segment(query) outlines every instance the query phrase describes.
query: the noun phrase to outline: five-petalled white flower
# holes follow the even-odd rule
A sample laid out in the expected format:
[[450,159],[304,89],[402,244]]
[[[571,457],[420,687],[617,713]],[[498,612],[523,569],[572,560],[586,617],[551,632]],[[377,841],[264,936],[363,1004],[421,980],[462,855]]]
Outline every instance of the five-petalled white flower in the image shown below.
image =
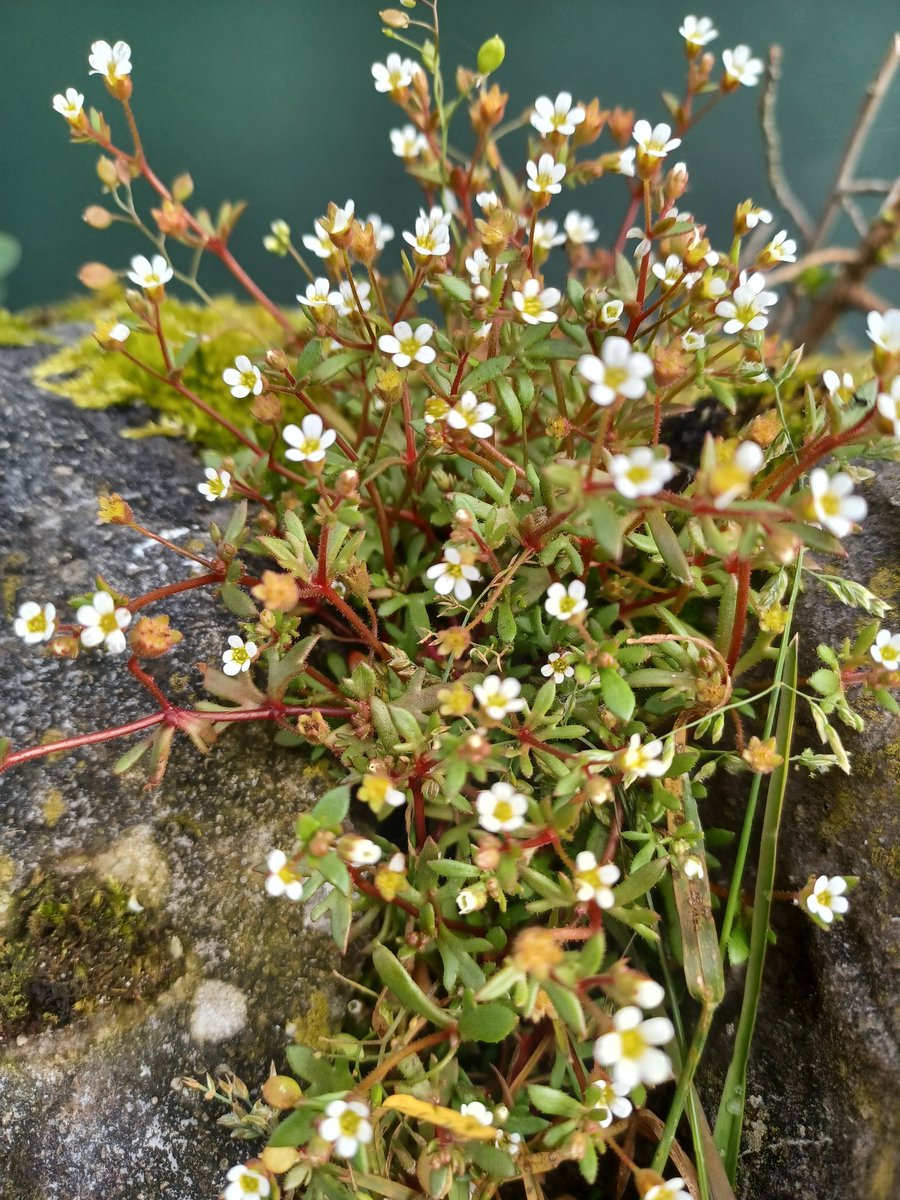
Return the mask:
[[558,222],[551,220],[535,221],[533,244],[535,249],[547,253],[553,248],[564,243],[566,239],[565,234],[558,234]]
[[685,1181],[680,1177],[674,1177],[660,1184],[656,1184],[650,1187],[644,1194],[643,1200],[692,1200],[691,1194],[688,1190]]
[[102,75],[111,82],[122,80],[131,73],[132,65],[130,60],[131,54],[131,48],[126,42],[119,40],[113,46],[103,40],[92,43],[88,62],[92,70],[88,73]]
[[758,331],[765,329],[768,324],[767,309],[778,301],[778,295],[765,289],[765,279],[760,273],[750,274],[743,270],[739,276],[739,282],[730,299],[720,301],[715,308],[716,315],[726,319],[722,330],[727,334],[736,334],[743,330]]
[[303,878],[296,873],[290,865],[286,854],[281,849],[272,849],[267,856],[266,862],[268,873],[264,886],[267,893],[275,898],[283,896],[292,901],[300,901],[303,890]]
[[732,49],[723,51],[722,58],[727,80],[751,88],[757,84],[762,73],[764,65],[760,59],[753,57],[749,46],[741,44]]
[[224,383],[230,388],[232,396],[239,399],[245,398],[251,394],[255,396],[259,395],[263,389],[263,381],[260,369],[254,365],[246,355],[240,355],[235,358],[234,366],[225,369],[222,376]]
[[615,763],[624,775],[623,784],[628,788],[636,779],[648,777],[662,777],[669,768],[671,755],[664,754],[663,742],[658,738],[642,744],[639,733],[633,733],[630,738],[628,745],[621,749],[616,756]]
[[162,255],[156,253],[151,260],[142,255],[133,256],[127,278],[146,290],[157,289],[173,278],[173,269]]
[[88,648],[93,648],[105,643],[106,651],[111,654],[120,654],[126,650],[126,639],[123,631],[130,624],[132,613],[125,607],[116,607],[113,596],[107,591],[100,590],[95,593],[91,603],[80,606],[76,613],[76,621],[84,627],[80,635],[81,644]]
[[881,629],[878,633],[874,643],[869,650],[873,660],[891,671],[900,671],[900,633],[892,633],[886,629]]
[[599,1080],[588,1088],[586,1095],[586,1103],[592,1107],[592,1117],[603,1129],[611,1124],[614,1118],[624,1119],[631,1114],[633,1106],[628,1096],[629,1088],[613,1081]]
[[390,139],[393,154],[406,160],[416,159],[427,147],[428,143],[422,133],[411,124],[408,124],[399,129],[390,130]]
[[805,903],[808,911],[827,924],[831,923],[836,915],[843,915],[849,909],[849,903],[844,894],[847,888],[846,880],[841,876],[831,877],[822,874],[815,881],[811,892],[806,898]]
[[816,519],[823,528],[840,538],[850,533],[854,524],[863,520],[867,512],[867,504],[864,498],[853,494],[853,481],[847,473],[840,471],[831,476],[822,467],[812,470],[809,477],[812,508]]
[[900,354],[900,309],[890,308],[883,313],[872,311],[867,315],[867,335],[874,344],[890,354]]
[[634,349],[626,338],[616,335],[605,337],[599,356],[588,354],[580,356],[576,367],[577,373],[589,383],[588,394],[593,402],[602,407],[609,407],[618,396],[633,400],[638,399],[644,395],[647,389],[646,380],[653,372],[653,364],[648,355]]
[[583,902],[593,900],[601,909],[607,909],[613,906],[615,899],[611,886],[617,882],[621,873],[619,868],[613,863],[598,864],[596,857],[591,851],[582,851],[576,856],[575,863],[574,881],[578,900]]
[[494,1114],[481,1101],[474,1101],[465,1103],[460,1106],[460,1114],[472,1118],[485,1127],[489,1127],[493,1125],[494,1121]]
[[528,324],[553,323],[557,321],[559,315],[552,309],[561,300],[561,294],[558,289],[551,287],[544,288],[538,279],[530,278],[523,283],[520,289],[514,289],[512,294],[513,304],[523,321]]
[[595,242],[600,235],[592,218],[574,210],[568,213],[564,219],[564,227],[566,236],[569,242],[574,245],[580,245]]
[[525,706],[525,700],[520,696],[521,686],[518,680],[514,678],[503,679],[496,675],[489,675],[481,683],[474,686],[474,693],[485,714],[492,720],[501,720],[509,713],[521,711]]
[[553,682],[558,685],[563,683],[566,679],[574,676],[574,669],[570,655],[564,652],[556,651],[548,653],[547,661],[541,668],[541,674],[546,678],[552,678]]
[[332,290],[329,280],[323,277],[319,277],[306,286],[305,294],[298,294],[297,299],[300,304],[314,310],[322,309],[327,305],[338,306],[341,301],[341,294]]
[[[822,382],[832,400],[843,405],[849,403],[855,393],[855,382],[852,374],[848,372],[840,374],[830,369],[823,372]],[[879,411],[883,411],[881,405],[881,396],[879,396]],[[890,419],[894,419],[892,413],[885,413]],[[900,399],[900,384],[898,384],[897,393]]]
[[220,470],[210,467],[205,470],[205,481],[198,484],[197,489],[207,500],[212,502],[227,497],[231,484],[231,475],[228,471]]
[[14,634],[24,641],[26,645],[34,645],[49,640],[55,631],[56,609],[52,603],[41,605],[34,601],[27,601],[19,607],[13,626]]
[[336,301],[339,315],[346,317],[355,316],[370,311],[372,302],[368,299],[371,285],[367,280],[354,279],[352,285],[349,279],[342,281],[339,286],[339,292],[332,295],[332,302]]
[[409,367],[414,362],[426,365],[434,361],[436,354],[435,349],[427,344],[433,335],[434,327],[427,322],[422,322],[414,331],[408,322],[402,320],[394,325],[392,333],[379,336],[378,345],[384,354],[389,354],[394,365],[401,368]]
[[571,620],[585,611],[588,607],[585,584],[582,580],[576,579],[566,585],[561,582],[552,582],[547,590],[545,602],[545,610],[551,615],[564,622]]
[[674,468],[667,458],[657,456],[652,447],[637,447],[625,453],[610,456],[608,468],[614,485],[619,494],[629,499],[657,494],[672,479],[676,472]]
[[520,828],[524,824],[528,806],[526,797],[514,789],[508,782],[500,781],[494,783],[490,789],[480,792],[476,799],[476,809],[480,825],[490,833],[512,832]]
[[258,655],[258,647],[254,641],[245,641],[238,635],[230,635],[227,640],[229,648],[223,652],[223,670],[226,675],[235,676],[250,669],[251,665]]
[[438,257],[448,254],[450,249],[450,235],[448,221],[434,219],[429,215],[421,212],[415,223],[415,232],[403,231],[403,238],[420,258]]
[[689,51],[696,51],[707,45],[718,36],[718,30],[714,27],[712,19],[708,17],[698,17],[689,14],[684,19],[678,31],[684,39]]
[[69,87],[64,94],[56,94],[53,98],[53,109],[70,122],[78,121],[83,111],[84,96],[73,87]]
[[572,135],[585,118],[585,109],[579,105],[573,106],[573,96],[567,92],[560,92],[554,101],[545,95],[536,99],[530,120],[533,127],[543,135],[559,134],[565,136]]
[[314,224],[314,233],[302,235],[302,241],[305,247],[318,257],[327,260],[339,252],[319,219]]
[[610,1072],[614,1083],[629,1090],[641,1083],[653,1086],[671,1077],[672,1067],[670,1058],[660,1047],[672,1041],[674,1034],[672,1023],[666,1018],[645,1018],[637,1006],[625,1006],[613,1016],[613,1030],[597,1039],[594,1048],[595,1061]]
[[420,69],[418,65],[410,59],[402,59],[398,53],[390,53],[384,64],[378,63],[372,64],[371,73],[375,82],[375,90],[382,93],[396,92],[410,85],[415,75]]
[[780,230],[763,249],[762,256],[768,264],[789,263],[796,263],[797,244],[795,240],[788,237],[787,230]]
[[379,214],[373,213],[368,215],[365,219],[364,225],[371,225],[374,237],[376,249],[380,252],[385,248],[386,244],[394,238],[395,234],[394,228],[383,221]]
[[542,154],[537,162],[530,160],[526,163],[527,185],[528,189],[535,193],[542,194],[557,194],[561,192],[561,182],[566,174],[566,168],[563,163],[559,163],[549,154]]
[[446,424],[456,430],[467,430],[474,437],[484,439],[491,436],[492,428],[489,422],[496,412],[495,406],[491,402],[478,401],[474,392],[466,390],[459,398],[455,406],[449,410],[446,416]]
[[349,1159],[355,1156],[360,1147],[371,1142],[373,1135],[373,1128],[370,1121],[370,1110],[368,1104],[358,1100],[335,1100],[326,1105],[324,1118],[319,1125],[319,1135],[325,1140],[333,1143],[336,1153],[343,1158]]
[[428,568],[425,576],[434,582],[435,591],[440,595],[452,595],[460,602],[468,600],[472,594],[471,583],[480,580],[481,574],[478,568],[469,561],[457,547],[449,546],[444,548],[442,561]]
[[271,1195],[271,1185],[268,1179],[261,1173],[242,1164],[238,1164],[230,1169],[227,1174],[228,1184],[223,1193],[223,1200],[245,1200],[249,1197],[259,1197],[263,1200]]
[[673,150],[681,145],[681,138],[671,138],[672,129],[667,123],[660,123],[652,127],[647,120],[642,119],[635,122],[633,133],[633,137],[637,147],[637,153],[644,158],[654,160],[662,160]]
[[319,414],[311,413],[304,417],[299,426],[291,423],[285,427],[282,435],[290,448],[285,451],[285,457],[292,461],[318,462],[324,460],[327,450],[336,440],[335,430],[326,429]]

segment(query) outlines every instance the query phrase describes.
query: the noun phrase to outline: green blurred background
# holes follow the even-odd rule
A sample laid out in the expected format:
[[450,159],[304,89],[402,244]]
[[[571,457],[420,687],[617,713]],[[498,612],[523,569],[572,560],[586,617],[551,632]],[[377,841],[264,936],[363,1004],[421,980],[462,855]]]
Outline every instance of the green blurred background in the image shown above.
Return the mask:
[[[289,303],[300,284],[294,267],[263,252],[260,242],[272,218],[284,217],[298,240],[329,201],[354,197],[359,213],[378,212],[399,230],[411,226],[419,194],[390,153],[388,131],[400,123],[398,109],[373,89],[369,66],[394,48],[381,37],[378,10],[386,0],[118,0],[0,0],[3,186],[0,190],[0,227],[21,242],[22,262],[7,283],[7,303],[14,308],[51,301],[80,289],[75,273],[85,260],[98,259],[118,268],[147,246],[131,229],[91,230],[79,218],[87,204],[101,201],[93,148],[69,145],[65,122],[51,108],[52,94],[73,85],[104,111],[124,145],[121,114],[97,77],[88,77],[87,53],[93,39],[126,40],[133,46],[134,104],[149,159],[164,180],[187,168],[196,182],[195,202],[215,208],[222,198],[250,201],[232,244],[276,298]],[[499,31],[507,43],[507,59],[497,78],[510,95],[508,114],[521,111],[538,95],[568,88],[580,98],[633,107],[653,121],[665,118],[658,90],[681,91],[685,69],[678,27],[692,0],[443,0],[444,69],[473,61],[481,41]],[[771,41],[784,48],[784,76],[778,108],[790,183],[814,209],[825,193],[864,89],[900,22],[897,0],[714,0],[694,12],[713,16],[721,34],[712,51],[748,42],[761,57]],[[757,112],[759,89],[742,89],[701,124],[679,152],[692,172],[688,205],[720,240],[727,238],[733,206],[747,196],[774,207],[765,178]],[[900,84],[884,107],[860,174],[895,175],[900,163]],[[591,213],[611,237],[625,207],[622,181],[606,179],[558,202],[550,213],[560,219],[573,206]],[[208,269],[207,287],[225,286],[225,278]],[[397,261],[397,241],[389,247],[388,262]]]

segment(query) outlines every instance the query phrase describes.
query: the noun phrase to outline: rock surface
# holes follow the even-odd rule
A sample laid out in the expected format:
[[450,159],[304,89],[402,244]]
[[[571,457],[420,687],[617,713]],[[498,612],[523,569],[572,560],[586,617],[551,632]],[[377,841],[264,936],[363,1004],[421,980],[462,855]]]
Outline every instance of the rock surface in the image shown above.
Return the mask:
[[[260,869],[270,847],[289,842],[293,815],[311,804],[321,780],[299,755],[274,747],[269,730],[247,726],[229,732],[208,758],[178,738],[162,788],[147,792],[143,768],[118,778],[110,770],[125,744],[103,744],[22,766],[0,776],[0,904],[38,866],[74,871],[88,867],[124,881],[142,905],[160,907],[177,938],[171,952],[183,955],[184,973],[150,1004],[114,1007],[0,1049],[0,1196],[5,1200],[187,1200],[216,1195],[229,1165],[247,1156],[213,1121],[224,1109],[196,1103],[196,1094],[172,1087],[174,1079],[227,1064],[252,1085],[265,1073],[270,1057],[281,1063],[288,1022],[315,1038],[337,1014],[331,941],[297,907],[267,898]],[[189,563],[126,530],[96,522],[96,496],[103,489],[122,493],[146,524],[180,543],[204,535],[212,508],[195,491],[201,467],[187,446],[162,439],[125,440],[119,432],[146,419],[139,411],[81,411],[31,385],[27,372],[43,350],[0,350],[0,563],[5,611],[0,632],[0,732],[18,746],[33,744],[51,727],[60,737],[126,722],[153,711],[153,702],[125,669],[125,660],[91,652],[72,662],[50,660],[12,637],[9,620],[23,599],[52,600],[63,615],[67,596],[90,590],[95,574],[132,596],[189,574]],[[163,607],[186,640],[151,668],[166,691],[185,705],[197,699],[197,660],[216,661],[234,622],[212,596],[199,590],[171,598]]]
[[[813,873],[860,875],[847,918],[827,933],[818,929],[795,908],[776,903],[772,917],[778,943],[769,949],[748,1081],[745,1134],[737,1193],[739,1200],[890,1200],[900,1182],[900,981],[900,721],[873,704],[866,712],[866,729],[857,735],[841,726],[841,735],[853,763],[851,777],[834,770],[816,778],[798,770],[792,777],[784,810],[775,888],[796,889]],[[870,511],[861,531],[845,542],[850,557],[841,572],[865,584],[895,607],[884,626],[897,630],[900,607],[900,465],[887,464],[865,489]],[[800,671],[805,675],[822,663],[812,660],[818,642],[836,648],[871,617],[842,606],[817,585],[803,595],[796,623],[806,652]],[[716,1020],[712,1057],[724,1070],[739,1009],[743,972],[739,973]],[[801,701],[795,751],[819,743]],[[707,1080],[711,1106],[718,1093],[723,1075],[713,1072]],[[707,824],[724,824],[715,800],[707,805]]]

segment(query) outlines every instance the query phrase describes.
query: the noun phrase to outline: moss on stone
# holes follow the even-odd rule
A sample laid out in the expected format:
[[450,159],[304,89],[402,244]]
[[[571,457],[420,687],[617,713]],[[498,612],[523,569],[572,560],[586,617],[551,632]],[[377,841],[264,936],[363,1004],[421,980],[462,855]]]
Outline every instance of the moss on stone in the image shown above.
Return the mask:
[[0,943],[0,1036],[58,1026],[112,1004],[145,1001],[170,983],[180,968],[168,952],[168,939],[160,922],[152,912],[131,910],[128,891],[120,884],[86,872],[69,878],[38,873],[13,896],[8,921]]
[[6,308],[0,308],[0,346],[26,346],[54,340],[43,331],[25,314],[20,315],[11,313]]
[[310,995],[305,1011],[301,1014],[293,1016],[290,1023],[293,1038],[295,1042],[314,1049],[318,1048],[322,1039],[329,1037],[334,1031],[335,1024],[330,1011],[328,997],[323,991],[317,990]]

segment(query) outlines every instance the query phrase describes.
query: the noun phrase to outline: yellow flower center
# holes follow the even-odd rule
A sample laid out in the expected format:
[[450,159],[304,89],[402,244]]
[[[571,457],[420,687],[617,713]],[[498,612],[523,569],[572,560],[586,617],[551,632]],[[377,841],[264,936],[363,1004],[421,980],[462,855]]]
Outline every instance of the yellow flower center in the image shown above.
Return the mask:
[[617,390],[628,379],[628,371],[623,367],[610,367],[606,366],[604,372],[604,383],[613,390]]
[[108,635],[117,631],[119,627],[115,612],[112,612],[101,615],[98,623],[100,628],[104,635]]
[[560,600],[559,605],[560,611],[564,613],[571,613],[575,610],[577,603],[577,598],[567,595]]
[[361,1118],[360,1115],[349,1109],[342,1113],[339,1119],[339,1126],[342,1134],[351,1137],[355,1136],[358,1130]]
[[652,471],[647,466],[631,465],[626,473],[626,477],[632,484],[639,485],[647,482],[652,479]]
[[311,455],[320,449],[320,442],[318,438],[308,437],[303,439],[300,448],[302,453],[306,455]]
[[495,802],[493,815],[499,822],[507,822],[515,815],[512,804],[507,800],[499,800]]
[[538,317],[542,311],[542,304],[540,294],[537,295],[524,297],[523,304],[523,311],[528,315]]
[[840,498],[829,491],[818,497],[817,505],[826,516],[834,516],[839,514],[840,510]]
[[[400,346],[401,352],[410,358],[415,359],[417,353],[420,348],[420,344],[414,336],[412,336],[400,342]],[[420,244],[424,244],[424,239],[419,239]]]
[[241,1190],[246,1194],[259,1195],[260,1193],[261,1178],[257,1175],[253,1174],[245,1174],[240,1177],[239,1182]]
[[895,647],[887,644],[882,650],[882,659],[884,665],[896,664],[900,658],[900,648]]
[[645,1042],[639,1031],[634,1029],[629,1029],[620,1033],[621,1044],[622,1048],[622,1056],[626,1058],[639,1058],[645,1050]]
[[42,633],[46,631],[47,627],[47,621],[44,613],[40,612],[26,622],[27,628],[30,633]]
[[497,692],[487,695],[483,701],[485,709],[496,708],[506,709],[506,700],[502,693]]
[[250,656],[245,648],[241,646],[232,649],[232,661],[241,664],[250,660]]

